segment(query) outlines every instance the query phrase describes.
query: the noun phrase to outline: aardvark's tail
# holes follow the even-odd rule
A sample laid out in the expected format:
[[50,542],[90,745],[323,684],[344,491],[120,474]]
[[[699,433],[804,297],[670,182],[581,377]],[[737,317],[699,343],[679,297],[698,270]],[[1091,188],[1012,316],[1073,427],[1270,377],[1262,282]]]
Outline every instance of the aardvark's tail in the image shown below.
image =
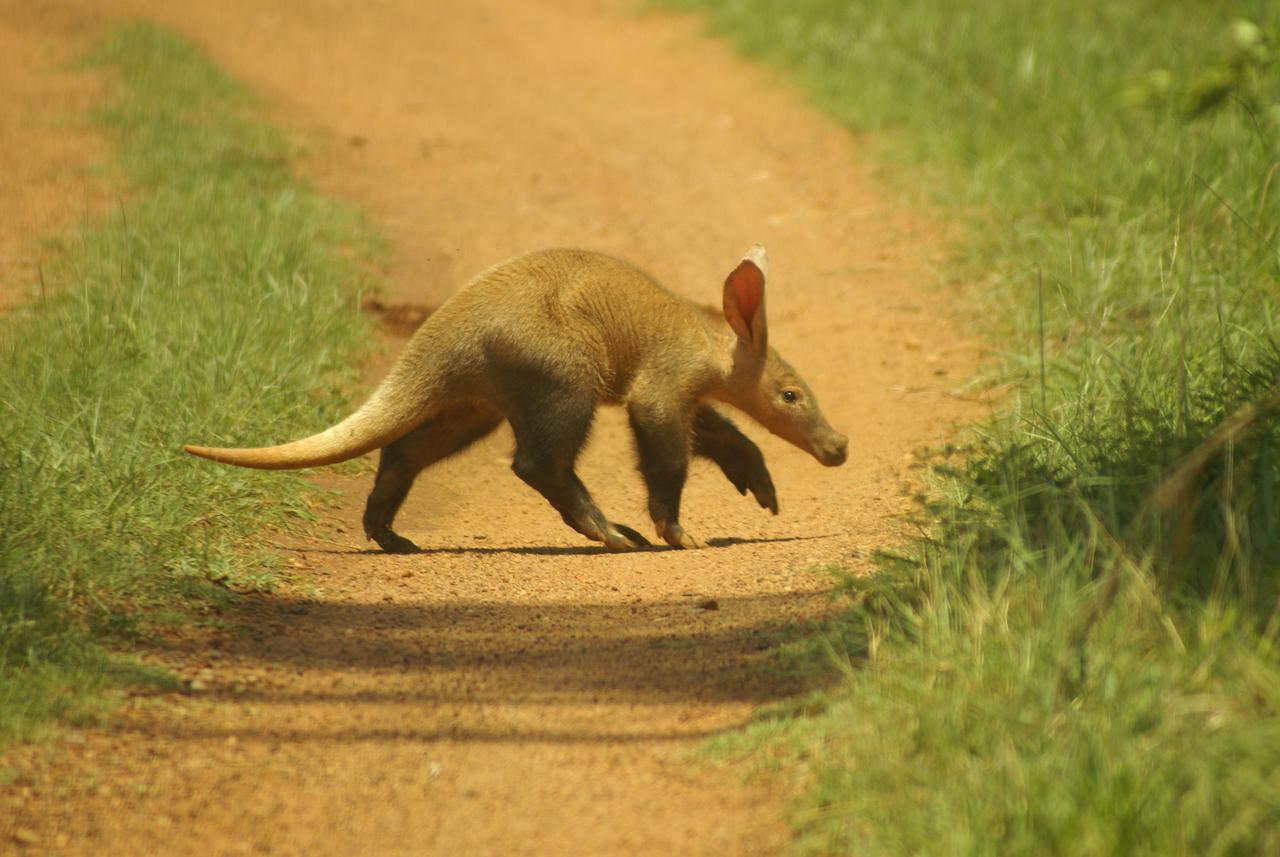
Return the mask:
[[399,395],[393,384],[384,383],[358,410],[333,427],[307,438],[275,446],[258,448],[214,448],[191,445],[184,446],[185,451],[196,456],[232,465],[258,469],[295,469],[319,466],[344,461],[385,446],[406,434],[422,422],[426,415],[424,407],[417,401],[410,403],[404,400],[419,398]]

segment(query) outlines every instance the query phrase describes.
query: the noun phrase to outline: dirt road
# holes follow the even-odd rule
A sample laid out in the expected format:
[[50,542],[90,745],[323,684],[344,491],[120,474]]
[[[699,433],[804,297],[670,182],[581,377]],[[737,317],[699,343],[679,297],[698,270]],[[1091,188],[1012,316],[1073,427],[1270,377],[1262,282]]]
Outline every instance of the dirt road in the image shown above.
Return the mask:
[[[812,567],[839,561],[863,568],[867,551],[902,538],[909,453],[977,410],[955,395],[976,360],[930,281],[936,234],[882,186],[855,143],[783,84],[701,35],[695,20],[663,13],[637,14],[625,0],[384,0],[358,5],[334,0],[95,1],[82,8],[94,20],[143,13],[183,31],[267,101],[272,118],[312,142],[303,167],[326,190],[359,203],[393,243],[387,297],[432,306],[493,261],[548,245],[589,246],[633,259],[679,293],[714,304],[724,275],[753,241],[769,247],[771,342],[810,380],[833,424],[851,436],[850,463],[831,470],[753,427],[778,483],[782,515],[772,519],[705,465],[691,475],[682,518],[712,549],[608,554],[577,536],[509,471],[509,433],[425,474],[399,519],[399,530],[427,549],[407,558],[369,552],[358,523],[370,476],[322,477],[344,491],[324,538],[286,550],[299,581],[279,594],[247,600],[226,630],[155,655],[204,687],[197,694],[134,698],[109,725],[15,755],[28,787],[14,799],[15,822],[47,849],[66,854],[776,854],[787,841],[781,786],[688,759],[701,740],[745,721],[757,705],[796,690],[759,667],[787,624],[823,615],[830,579]],[[623,419],[603,412],[579,472],[610,517],[648,530],[643,493]]]

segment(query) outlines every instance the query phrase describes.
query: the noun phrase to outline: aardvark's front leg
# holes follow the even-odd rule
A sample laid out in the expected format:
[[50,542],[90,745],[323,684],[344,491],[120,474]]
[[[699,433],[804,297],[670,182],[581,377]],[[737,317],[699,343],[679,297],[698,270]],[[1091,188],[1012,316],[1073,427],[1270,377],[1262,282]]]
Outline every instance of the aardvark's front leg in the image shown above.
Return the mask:
[[637,443],[640,467],[649,494],[649,510],[659,536],[674,548],[704,548],[706,543],[685,531],[679,523],[679,509],[682,491],[687,477],[689,448],[688,430],[677,406],[641,400],[628,403],[629,418]]
[[708,405],[701,405],[695,413],[693,424],[693,454],[713,460],[741,495],[749,490],[762,508],[768,509],[774,514],[778,514],[778,504],[774,485],[760,449],[729,420]]

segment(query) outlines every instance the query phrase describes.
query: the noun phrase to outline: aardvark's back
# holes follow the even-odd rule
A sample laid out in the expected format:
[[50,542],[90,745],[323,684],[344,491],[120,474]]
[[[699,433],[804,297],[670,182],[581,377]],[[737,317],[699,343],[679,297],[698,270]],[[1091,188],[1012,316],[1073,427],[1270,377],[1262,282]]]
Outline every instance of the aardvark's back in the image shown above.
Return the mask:
[[455,368],[472,364],[483,369],[479,374],[466,372],[461,388],[498,394],[487,382],[493,372],[547,373],[604,402],[623,399],[637,373],[656,360],[669,362],[678,357],[683,364],[708,352],[707,324],[696,308],[672,294],[631,263],[601,253],[571,249],[551,249],[524,255],[483,272],[428,319],[405,350],[419,357],[400,363],[416,363],[430,354],[440,360],[442,348]]

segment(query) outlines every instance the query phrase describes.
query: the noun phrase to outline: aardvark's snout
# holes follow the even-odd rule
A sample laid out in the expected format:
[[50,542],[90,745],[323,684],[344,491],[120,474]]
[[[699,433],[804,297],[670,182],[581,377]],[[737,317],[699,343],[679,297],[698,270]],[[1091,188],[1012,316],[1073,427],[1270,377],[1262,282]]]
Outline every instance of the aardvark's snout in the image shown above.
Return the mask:
[[824,465],[829,467],[842,465],[847,460],[848,440],[846,436],[833,432],[831,436],[816,445],[814,451],[815,457]]

